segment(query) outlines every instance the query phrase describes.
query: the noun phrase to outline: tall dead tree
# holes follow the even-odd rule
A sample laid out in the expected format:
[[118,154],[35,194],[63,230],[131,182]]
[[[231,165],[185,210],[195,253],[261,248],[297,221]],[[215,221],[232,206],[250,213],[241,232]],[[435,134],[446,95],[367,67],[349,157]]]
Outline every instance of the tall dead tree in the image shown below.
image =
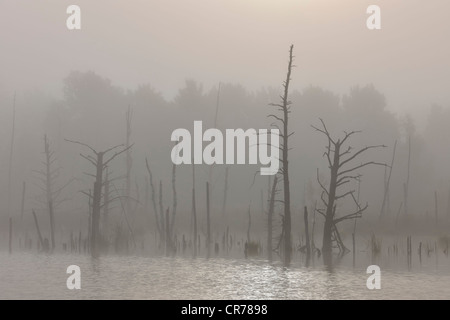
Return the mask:
[[337,224],[343,221],[360,218],[362,214],[367,208],[368,204],[363,207],[358,205],[358,209],[354,212],[338,217],[336,215],[336,209],[337,201],[353,195],[356,190],[343,191],[340,195],[338,192],[348,183],[353,180],[357,180],[362,176],[356,173],[357,170],[370,165],[375,165],[388,166],[384,163],[380,163],[372,161],[368,161],[357,165],[353,165],[357,158],[370,149],[386,147],[383,145],[377,145],[367,146],[354,152],[351,146],[346,147],[346,143],[349,138],[361,131],[344,132],[344,137],[337,140],[331,136],[323,120],[321,119],[322,128],[311,126],[317,131],[325,135],[327,139],[328,144],[324,153],[326,157],[330,171],[330,177],[328,189],[319,179],[319,170],[317,170],[317,180],[322,190],[321,197],[322,202],[325,208],[315,210],[325,218],[323,237],[322,255],[326,265],[332,265],[332,250],[334,241],[342,254],[346,249],[342,242],[337,228]]
[[282,128],[280,131],[280,135],[282,139],[281,146],[280,146],[282,153],[281,166],[281,172],[283,176],[284,208],[283,224],[284,236],[284,265],[290,265],[292,249],[291,240],[291,218],[290,195],[289,168],[288,154],[289,148],[288,139],[294,132],[290,133],[288,125],[289,117],[292,102],[288,99],[289,93],[289,84],[290,86],[292,68],[294,67],[293,62],[293,45],[290,45],[289,58],[286,79],[283,84],[284,92],[280,97],[282,102],[278,103],[272,103],[271,106],[277,107],[282,114],[281,117],[271,113],[269,116],[282,123]]
[[[103,185],[103,174],[111,161],[121,154],[127,152],[133,145],[128,146],[118,145],[105,150],[106,151],[98,151],[86,144],[81,142],[69,140],[65,141],[80,145],[90,150],[93,155],[85,155],[80,152],[80,156],[92,164],[95,168],[95,176],[94,189],[92,197],[92,218],[90,246],[91,246],[91,255],[94,257],[98,257],[100,253],[100,241],[101,237],[100,232],[100,211],[102,206],[101,202]],[[111,156],[107,157],[108,154],[116,149],[121,148],[121,150],[115,152]]]
[[44,154],[43,169],[38,171],[32,171],[38,174],[37,178],[40,182],[40,187],[44,194],[45,201],[43,201],[49,216],[50,232],[50,251],[53,252],[56,246],[55,241],[55,208],[60,202],[59,197],[63,189],[69,185],[74,179],[70,180],[65,184],[59,187],[55,186],[60,173],[60,171],[56,164],[57,159],[54,151],[52,150],[50,142],[46,134],[44,136]]

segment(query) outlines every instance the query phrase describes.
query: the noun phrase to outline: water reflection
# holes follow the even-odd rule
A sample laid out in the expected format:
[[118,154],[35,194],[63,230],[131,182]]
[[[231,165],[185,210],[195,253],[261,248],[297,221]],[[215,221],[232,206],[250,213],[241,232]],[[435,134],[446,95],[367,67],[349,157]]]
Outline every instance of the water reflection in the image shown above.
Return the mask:
[[[412,272],[382,269],[382,289],[373,291],[366,289],[367,274],[365,268],[347,268],[343,266],[336,266],[332,269],[321,267],[294,267],[286,268],[275,261],[270,264],[261,260],[206,259],[164,258],[155,258],[131,256],[125,257],[115,256],[93,259],[89,257],[74,255],[50,255],[16,254],[11,256],[0,253],[0,299],[7,299],[175,299],[381,299],[418,299],[450,299],[450,274],[443,272],[436,273],[435,269]],[[66,289],[66,268],[73,263],[81,267],[81,290],[73,291]]]

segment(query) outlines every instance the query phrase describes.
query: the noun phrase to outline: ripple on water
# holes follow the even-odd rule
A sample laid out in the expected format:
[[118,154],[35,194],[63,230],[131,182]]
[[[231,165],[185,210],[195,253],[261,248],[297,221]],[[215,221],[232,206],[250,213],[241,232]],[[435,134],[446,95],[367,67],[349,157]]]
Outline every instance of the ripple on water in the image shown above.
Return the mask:
[[[0,253],[0,299],[450,299],[450,275],[431,272],[382,271],[382,289],[371,291],[366,288],[367,275],[364,270],[340,268],[331,273],[319,267],[306,269],[302,267],[284,268],[276,263],[271,265],[262,260],[201,259],[167,258],[156,258],[129,256],[125,257],[113,256],[94,259],[85,256],[69,255],[54,255],[50,256],[21,253],[10,255]],[[80,266],[82,273],[82,290],[67,290],[66,285],[66,267],[73,264]]]

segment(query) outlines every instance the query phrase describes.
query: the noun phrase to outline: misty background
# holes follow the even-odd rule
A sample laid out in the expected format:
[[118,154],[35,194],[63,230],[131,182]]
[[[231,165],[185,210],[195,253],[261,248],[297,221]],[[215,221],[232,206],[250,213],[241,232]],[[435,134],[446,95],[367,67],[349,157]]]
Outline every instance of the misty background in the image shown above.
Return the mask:
[[[411,141],[410,215],[425,216],[434,210],[434,192],[438,195],[439,215],[449,215],[450,151],[446,141],[450,135],[449,44],[450,22],[448,18],[450,2],[438,0],[424,6],[422,1],[376,1],[382,10],[382,31],[369,31],[365,26],[366,8],[375,1],[348,0],[336,2],[324,1],[130,1],[77,1],[82,13],[82,30],[70,32],[65,26],[67,1],[15,1],[1,0],[0,37],[2,43],[0,57],[0,202],[8,202],[8,167],[13,111],[13,96],[16,91],[16,132],[12,166],[11,215],[18,216],[20,209],[22,182],[27,182],[26,216],[32,228],[31,207],[45,220],[45,207],[38,202],[43,193],[37,185],[34,171],[41,169],[44,133],[48,135],[62,173],[58,179],[61,185],[75,179],[64,191],[64,202],[55,210],[59,236],[72,228],[86,228],[89,202],[79,191],[91,189],[92,179],[84,174],[93,168],[78,154],[84,150],[63,140],[70,139],[81,141],[101,150],[125,142],[126,128],[125,114],[129,106],[133,109],[132,130],[132,194],[143,201],[146,180],[145,157],[149,159],[155,181],[163,183],[165,207],[171,205],[171,188],[170,133],[177,128],[192,130],[193,120],[203,120],[204,128],[213,127],[219,83],[221,83],[217,128],[268,128],[272,122],[266,116],[273,111],[269,103],[278,101],[285,73],[288,45],[295,44],[295,64],[290,99],[293,103],[291,128],[295,133],[290,142],[291,184],[294,237],[302,206],[311,206],[321,196],[316,180],[316,167],[326,179],[325,139],[311,128],[322,117],[334,134],[341,134],[345,130],[363,130],[353,141],[354,148],[372,144],[385,144],[387,148],[368,154],[369,159],[387,163],[391,159],[393,145],[397,139],[397,152],[390,189],[390,213],[394,216],[402,200],[409,137]],[[244,231],[248,206],[256,217],[263,214],[269,179],[254,175],[260,166],[234,166],[229,169],[227,215]],[[361,200],[370,204],[362,220],[378,218],[383,197],[384,168],[375,167],[362,170]],[[179,166],[176,171],[179,202],[176,230],[189,228],[192,175],[190,166]],[[224,185],[225,166],[214,166],[212,174],[212,217],[221,215]],[[208,180],[209,168],[202,166],[197,169],[197,180],[200,223],[204,217],[204,183]],[[133,227],[141,228],[140,220],[152,225],[151,214],[144,212],[143,205],[137,209]],[[112,167],[115,178],[125,174],[125,158],[117,158]],[[7,209],[2,204],[0,215],[2,230],[6,230]],[[117,222],[122,220],[120,210],[116,207]],[[115,185],[123,189],[124,181],[119,179]],[[5,244],[7,236],[5,231],[1,236]]]

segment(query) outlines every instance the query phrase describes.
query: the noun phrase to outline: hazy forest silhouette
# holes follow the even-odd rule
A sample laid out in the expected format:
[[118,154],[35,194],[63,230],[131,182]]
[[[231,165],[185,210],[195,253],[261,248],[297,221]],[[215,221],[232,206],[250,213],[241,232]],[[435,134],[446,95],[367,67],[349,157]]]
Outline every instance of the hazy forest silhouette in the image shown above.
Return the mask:
[[[376,251],[379,236],[430,236],[447,242],[442,249],[448,253],[448,232],[450,224],[450,152],[445,141],[450,135],[450,107],[430,104],[425,128],[418,128],[412,116],[394,114],[387,98],[371,84],[351,86],[348,92],[340,94],[315,86],[296,88],[295,80],[303,75],[295,67],[285,80],[291,79],[288,96],[284,97],[286,82],[278,88],[264,88],[251,92],[239,84],[221,83],[207,91],[195,80],[188,79],[173,99],[168,100],[150,84],[131,89],[122,88],[92,71],[73,71],[63,80],[61,98],[52,97],[39,92],[0,92],[1,109],[0,142],[1,149],[0,244],[1,250],[66,251],[94,254],[133,253],[194,256],[233,255],[244,257],[255,256],[283,260],[288,264],[286,250],[291,250],[295,256],[318,256],[329,253],[344,255],[352,250],[352,234],[362,234],[372,239],[372,249]],[[289,101],[289,132],[295,132],[289,139],[289,183],[290,199],[289,228],[286,234],[285,179],[282,172],[275,178],[256,175],[257,165],[173,166],[169,156],[173,145],[169,137],[175,128],[191,129],[194,120],[202,120],[205,128],[269,128],[278,121],[269,114],[282,115],[273,107],[281,107]],[[334,187],[338,187],[339,195],[333,191],[333,156],[344,140],[341,150],[342,161],[363,150],[347,169],[356,168],[354,172],[340,176],[335,172]],[[332,213],[335,222],[325,217]],[[329,232],[328,241],[322,234]]]

